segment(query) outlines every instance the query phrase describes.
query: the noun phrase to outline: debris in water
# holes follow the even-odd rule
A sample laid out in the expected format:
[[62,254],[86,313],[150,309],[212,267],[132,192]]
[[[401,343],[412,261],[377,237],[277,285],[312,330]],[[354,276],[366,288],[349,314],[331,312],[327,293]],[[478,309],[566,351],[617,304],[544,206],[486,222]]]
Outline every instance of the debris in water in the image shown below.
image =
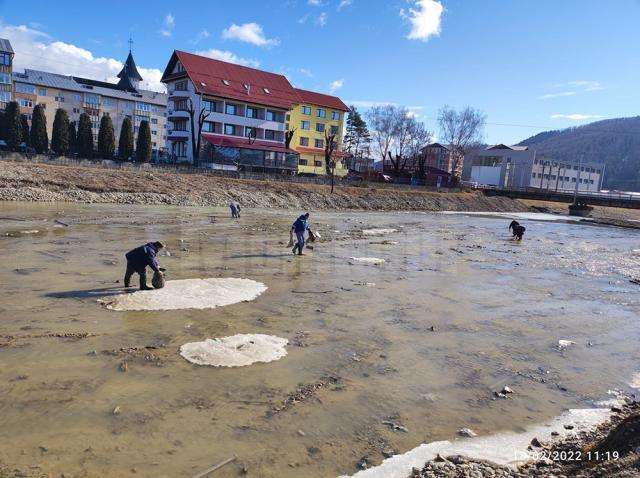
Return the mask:
[[474,431],[468,428],[463,428],[458,430],[457,431],[458,435],[471,438],[471,437],[475,437],[478,435]]
[[558,340],[558,348],[559,350],[563,350],[567,348],[572,345],[575,345],[576,342],[570,340],[566,340],[562,339],[560,340]]
[[394,431],[399,431],[408,432],[408,430],[405,426],[389,421],[384,421],[381,423],[388,426]]
[[350,257],[349,259],[351,264],[357,263],[361,264],[372,265],[380,265],[386,263],[385,259],[370,257]]

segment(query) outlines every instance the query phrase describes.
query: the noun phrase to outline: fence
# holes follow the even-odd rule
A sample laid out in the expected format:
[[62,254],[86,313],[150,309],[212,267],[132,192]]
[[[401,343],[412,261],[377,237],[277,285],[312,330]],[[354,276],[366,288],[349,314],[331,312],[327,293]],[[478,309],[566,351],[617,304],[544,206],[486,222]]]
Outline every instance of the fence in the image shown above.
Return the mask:
[[[84,167],[104,169],[144,172],[169,172],[183,174],[194,174],[225,178],[257,180],[307,184],[330,185],[332,178],[325,176],[311,177],[307,176],[252,172],[205,168],[188,165],[156,162],[157,163],[145,163],[109,160],[72,158],[64,156],[53,156],[0,151],[0,160],[5,161],[68,166]],[[437,191],[435,187],[419,185],[372,182],[361,179],[341,178],[335,176],[335,182],[337,186],[361,187],[383,189]],[[439,192],[451,192],[460,190],[441,188]]]

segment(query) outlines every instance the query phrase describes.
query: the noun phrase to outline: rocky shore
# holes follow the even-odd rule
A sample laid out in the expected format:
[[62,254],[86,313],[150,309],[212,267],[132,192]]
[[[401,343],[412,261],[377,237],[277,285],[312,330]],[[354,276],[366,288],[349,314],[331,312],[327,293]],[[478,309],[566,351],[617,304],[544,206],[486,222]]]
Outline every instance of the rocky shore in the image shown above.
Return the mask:
[[534,438],[529,446],[529,450],[532,460],[516,468],[497,465],[487,461],[469,459],[460,455],[443,457],[439,456],[425,464],[422,469],[414,468],[411,478],[525,478],[529,477],[586,478],[629,478],[640,477],[640,403],[635,401],[627,401],[623,406],[611,408],[613,413],[610,420],[593,430],[572,434],[556,442],[546,443]]
[[382,185],[370,184],[358,187],[337,185],[334,195],[326,185],[268,181],[228,179],[204,174],[185,174],[170,172],[148,172],[26,163],[2,162],[0,166],[0,201],[66,202],[189,206],[227,206],[232,199],[240,201],[243,207],[298,209],[364,210],[469,211],[519,212],[530,211],[530,207],[519,201],[501,197],[486,197],[480,193],[439,193],[386,187]]

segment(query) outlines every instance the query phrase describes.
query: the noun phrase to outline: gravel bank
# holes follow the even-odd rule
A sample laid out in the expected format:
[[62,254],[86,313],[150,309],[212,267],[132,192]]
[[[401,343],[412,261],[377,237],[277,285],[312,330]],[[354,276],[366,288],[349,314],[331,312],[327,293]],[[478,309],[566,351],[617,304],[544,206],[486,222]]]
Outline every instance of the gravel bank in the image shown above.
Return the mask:
[[115,170],[82,167],[3,162],[0,165],[0,201],[25,201],[48,202],[58,201],[92,203],[198,206],[227,206],[231,199],[237,199],[245,207],[305,209],[361,210],[484,211],[524,212],[531,209],[520,201],[502,197],[486,197],[479,193],[438,193],[375,187],[337,187],[335,194],[330,194],[328,186],[312,184],[289,183],[272,181],[237,180],[194,174],[162,173]]

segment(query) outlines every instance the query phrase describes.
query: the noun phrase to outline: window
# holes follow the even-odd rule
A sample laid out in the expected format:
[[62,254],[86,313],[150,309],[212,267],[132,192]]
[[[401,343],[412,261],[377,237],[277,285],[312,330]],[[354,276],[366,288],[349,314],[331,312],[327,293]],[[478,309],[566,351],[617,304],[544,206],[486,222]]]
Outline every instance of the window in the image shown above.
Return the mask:
[[150,110],[153,113],[157,113],[157,106],[151,105]]
[[216,112],[216,105],[215,101],[207,100],[203,100],[203,106],[206,111],[212,112]]
[[176,131],[187,131],[187,120],[186,118],[184,119],[177,119],[173,121],[173,129]]
[[535,178],[536,177],[536,173],[532,173],[532,178]]
[[332,144],[332,148],[335,152],[337,149],[337,144],[335,141],[330,144]]
[[11,65],[11,58],[10,54],[6,53],[0,53],[0,65]]
[[246,110],[246,116],[249,118],[257,118],[257,112],[256,108],[252,107],[247,107]]
[[173,154],[177,156],[178,157],[186,157],[186,150],[187,152],[186,142],[179,141],[181,142],[174,142],[173,145]]
[[157,131],[156,130],[152,130],[151,133],[153,135],[157,135]]
[[183,72],[184,70],[184,68],[181,62],[177,62],[176,67],[176,71],[179,72]]
[[576,182],[576,178],[574,177],[572,177],[571,180],[572,183],[575,183]]
[[315,147],[318,148],[324,148],[324,140],[320,139],[315,139]]
[[245,127],[245,136],[249,138],[254,137],[255,139],[256,135],[256,129],[252,127]]
[[315,160],[314,162],[314,166],[317,167],[321,167],[322,165],[322,161]]
[[80,109],[79,108],[75,108],[75,106],[73,109],[73,113],[80,113]]
[[188,109],[188,102],[185,98],[180,100],[174,100],[174,106],[175,110],[180,111],[187,111]]
[[330,130],[331,134],[333,135],[337,135],[338,133],[338,126],[335,125],[331,125]]
[[235,135],[235,126],[230,124],[225,124],[224,127],[224,134],[227,135]]
[[311,107],[307,106],[302,106],[302,114],[309,115],[311,114]]
[[535,159],[534,162],[534,164],[538,164],[538,159]]
[[157,118],[152,118],[151,120],[151,124],[158,124],[158,122]]
[[304,130],[309,130],[310,126],[310,123],[307,121],[303,121],[305,120],[301,121],[301,129]]
[[73,94],[74,101],[81,101],[81,96],[76,94],[74,96]]
[[64,97],[58,96],[56,96],[55,99],[55,101],[59,102],[63,102],[65,101]]
[[[32,85],[28,85],[17,83],[15,85],[15,91],[20,93],[31,94],[35,94],[35,87]],[[6,82],[10,84],[10,80]]]
[[47,90],[43,88],[39,88],[38,91],[38,95],[42,96],[46,96],[47,94]]
[[309,144],[309,138],[307,137],[300,137],[299,142],[300,146],[308,146]]
[[237,105],[233,104],[226,104],[225,109],[225,113],[229,115],[237,115]]
[[85,93],[84,98],[85,103],[93,105],[98,105],[100,101],[99,100],[99,96],[94,94],[86,94]]
[[332,120],[340,120],[340,113],[336,111],[333,111],[332,114]]
[[27,107],[29,108],[33,107],[33,104],[31,100],[27,100],[25,99],[19,98],[19,106],[27,108]]
[[110,100],[105,98],[103,98],[102,101],[102,105],[106,106],[110,105]]
[[135,104],[136,109],[144,111],[150,111],[150,105],[147,103],[140,102],[136,102],[136,106]]
[[10,102],[11,100],[11,96],[10,92],[0,91],[0,102],[5,103]]
[[136,115],[135,118],[136,122],[146,121],[149,122],[150,118],[149,116],[143,115]]
[[290,114],[286,114],[285,119],[288,123],[290,120]]
[[321,108],[317,109],[317,117],[321,118],[325,118],[326,116],[326,110],[324,109],[319,109]]
[[269,121],[277,121],[277,113],[271,110],[267,110],[266,113],[266,120]]
[[300,159],[299,162],[300,165],[307,165],[307,160],[305,159]]
[[[7,84],[11,84],[11,76],[8,74],[4,73],[0,73],[0,83]],[[18,91],[18,86],[16,83],[16,91]]]
[[174,86],[175,86],[175,90],[180,91],[187,91],[188,89],[188,84],[187,80],[183,80],[183,81],[176,82]]
[[325,130],[325,125],[322,123],[316,123],[316,131],[319,132],[324,132]]
[[265,139],[270,140],[275,140],[275,131],[271,130],[265,130]]

